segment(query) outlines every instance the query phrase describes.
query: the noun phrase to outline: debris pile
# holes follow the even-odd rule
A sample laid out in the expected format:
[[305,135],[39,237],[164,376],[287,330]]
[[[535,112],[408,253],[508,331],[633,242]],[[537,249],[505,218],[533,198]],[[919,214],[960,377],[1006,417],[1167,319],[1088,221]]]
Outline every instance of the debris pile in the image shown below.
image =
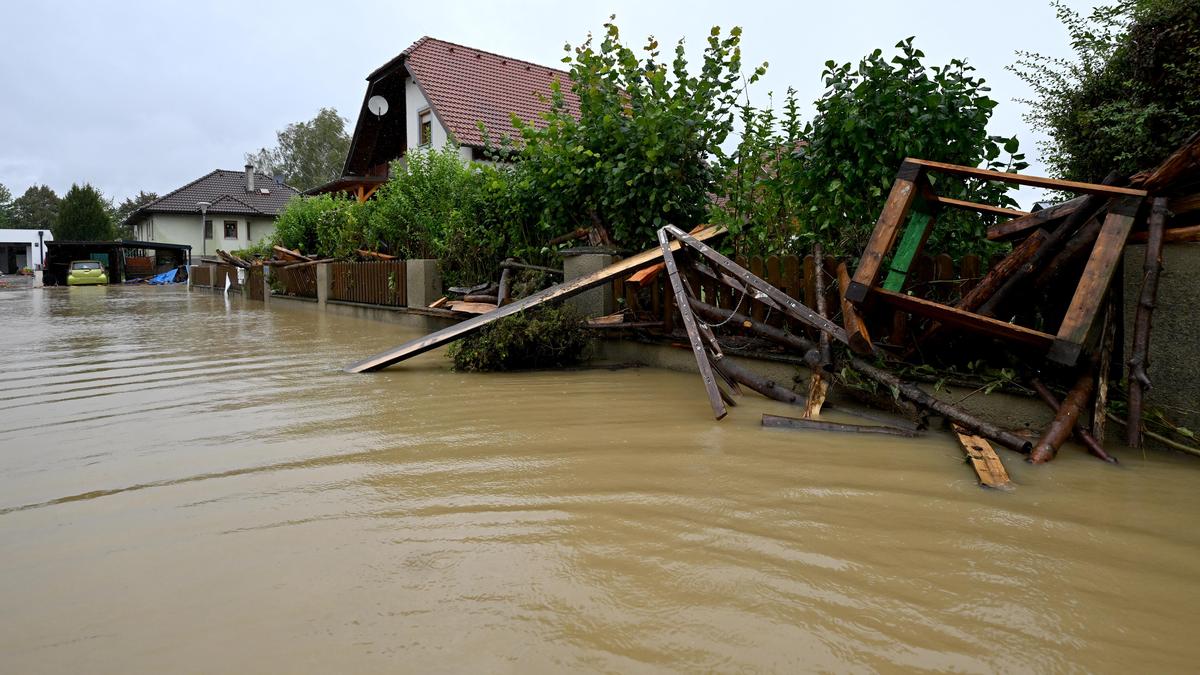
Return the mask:
[[[944,418],[950,424],[984,485],[1004,486],[1009,479],[990,442],[1023,454],[1036,464],[1051,461],[1067,438],[1073,437],[1099,459],[1116,462],[1104,449],[1110,384],[1125,379],[1121,367],[1127,364],[1130,385],[1126,441],[1136,448],[1142,441],[1142,400],[1150,382],[1146,370],[1163,241],[1200,241],[1200,132],[1157,168],[1125,179],[1112,174],[1101,183],[1083,183],[991,171],[918,159],[904,160],[868,244],[852,274],[843,264],[834,279],[819,271],[816,308],[810,308],[711,248],[706,242],[723,233],[720,227],[688,233],[669,225],[659,230],[659,249],[633,256],[594,274],[566,282],[506,305],[503,280],[494,288],[461,289],[465,302],[482,291],[488,312],[348,367],[349,373],[376,370],[468,335],[494,320],[634,274],[625,283],[635,283],[664,270],[715,418],[722,419],[745,387],[804,409],[800,418],[764,416],[764,426],[903,435],[918,433],[912,422],[890,422],[884,425],[849,425],[817,420],[831,385],[849,373],[891,392],[902,408]],[[922,354],[935,352],[1008,358],[1056,416],[1039,438],[1029,438],[985,421],[939,398],[903,376],[903,365],[922,362]],[[906,282],[911,268],[943,209],[966,209],[1002,218],[986,233],[989,240],[1013,242],[1011,251],[955,301],[921,298]],[[806,396],[756,374],[726,357],[717,330],[732,327],[776,344],[799,357],[811,372]],[[1068,201],[1030,213],[938,196],[936,187],[944,177],[1025,185],[1078,195]],[[1120,283],[1114,283],[1128,243],[1146,243],[1143,281],[1129,359],[1122,358]],[[800,329],[791,331],[715,305],[689,281],[688,275],[699,275],[786,317]],[[912,344],[898,345],[871,340],[871,328],[897,315],[910,321]],[[836,286],[838,303],[826,303],[825,285]],[[816,270],[826,270],[819,246],[813,252]]]

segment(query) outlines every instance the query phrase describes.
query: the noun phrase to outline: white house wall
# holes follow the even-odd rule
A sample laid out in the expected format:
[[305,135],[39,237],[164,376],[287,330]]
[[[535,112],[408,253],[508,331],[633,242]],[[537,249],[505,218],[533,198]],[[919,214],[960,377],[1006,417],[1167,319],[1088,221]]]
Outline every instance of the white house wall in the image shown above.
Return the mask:
[[[243,216],[215,214],[209,213],[205,218],[212,221],[213,238],[202,240],[203,225],[199,211],[193,214],[153,214],[139,224],[135,237],[153,242],[191,245],[194,258],[203,255],[215,255],[216,249],[229,250],[242,249],[268,238],[274,233],[274,220],[262,219],[248,219]],[[238,221],[238,238],[224,238],[224,224],[225,220]]]
[[[420,134],[420,112],[430,108],[427,100],[414,78],[410,76],[406,81],[406,136],[407,150],[422,149],[419,144]],[[431,142],[428,147],[434,149],[443,149],[449,139],[449,134],[438,118],[436,114],[432,114]],[[471,147],[458,147],[458,153],[464,163],[470,162],[472,158]]]

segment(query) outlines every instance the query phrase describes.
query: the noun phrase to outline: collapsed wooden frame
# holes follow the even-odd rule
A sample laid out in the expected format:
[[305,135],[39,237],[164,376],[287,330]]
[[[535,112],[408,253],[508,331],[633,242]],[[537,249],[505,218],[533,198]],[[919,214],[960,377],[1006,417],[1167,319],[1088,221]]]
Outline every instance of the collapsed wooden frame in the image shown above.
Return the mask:
[[[901,310],[973,332],[1015,342],[1044,351],[1050,360],[1069,367],[1077,362],[1105,296],[1142,203],[1148,194],[1145,190],[1008,173],[910,158],[903,161],[884,207],[845,295],[850,302],[861,305],[877,299]],[[900,292],[911,265],[923,248],[943,208],[954,208],[1015,217],[990,231],[989,238],[1005,239],[1071,215],[1096,200],[1077,199],[1033,214],[937,196],[928,175],[940,174],[1065,191],[1115,200],[1111,204],[1066,313],[1055,335],[1007,323],[980,313],[908,296]],[[891,260],[885,281],[879,284],[889,253]],[[898,246],[903,224],[908,223]]]

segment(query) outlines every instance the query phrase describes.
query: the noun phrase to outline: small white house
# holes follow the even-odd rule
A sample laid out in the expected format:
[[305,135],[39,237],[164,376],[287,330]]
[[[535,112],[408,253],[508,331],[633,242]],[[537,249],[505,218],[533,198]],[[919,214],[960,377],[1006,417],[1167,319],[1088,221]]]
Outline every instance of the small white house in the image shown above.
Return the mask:
[[41,270],[44,257],[44,242],[54,240],[50,230],[24,229],[0,229],[0,273],[7,274],[15,274],[26,268],[33,270]]
[[246,165],[244,171],[216,170],[142,207],[129,216],[127,222],[132,226],[135,240],[190,245],[193,257],[214,257],[216,249],[235,250],[262,242],[273,234],[276,219],[283,207],[298,191],[279,180],[253,170],[252,165]]

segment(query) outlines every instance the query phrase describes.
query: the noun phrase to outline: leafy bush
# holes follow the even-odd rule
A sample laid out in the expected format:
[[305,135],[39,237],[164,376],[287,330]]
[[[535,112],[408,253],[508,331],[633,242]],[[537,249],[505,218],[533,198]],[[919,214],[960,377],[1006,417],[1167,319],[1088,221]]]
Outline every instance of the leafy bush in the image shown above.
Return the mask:
[[[920,61],[924,56],[910,38],[895,45],[901,52],[889,61],[877,49],[855,66],[828,61],[822,75],[828,90],[816,103],[816,116],[803,132],[808,144],[799,148],[795,188],[805,205],[799,216],[810,238],[823,241],[832,253],[857,254],[866,245],[903,158],[914,157],[990,169],[1019,171],[1027,166],[1016,139],[988,135],[987,124],[997,103],[988,97],[984,79],[972,75],[974,68],[955,58],[947,65],[928,68]],[[988,218],[968,211],[944,210],[927,244],[928,249],[958,255],[990,252],[985,235]],[[1009,185],[934,175],[935,189],[942,196],[1015,208]],[[1009,155],[1008,161],[999,161],[1003,152]]]
[[1115,169],[1125,176],[1156,165],[1200,127],[1200,3],[1195,0],[1129,0],[1097,7],[1086,18],[1058,1],[1051,4],[1070,33],[1076,61],[1054,59],[1030,52],[1019,52],[1020,60],[1010,68],[1031,85],[1037,97],[1026,102],[1031,108],[1025,119],[1050,137],[1043,145],[1045,160],[1057,175],[1071,180],[1098,181]]
[[569,304],[558,307],[545,307],[516,314],[501,319],[451,346],[448,354],[457,371],[500,371],[559,367],[575,365],[583,359],[588,341],[588,333],[583,316]]
[[286,248],[323,256],[345,258],[353,254],[354,249],[362,246],[361,231],[366,208],[351,197],[339,194],[322,194],[310,197],[296,196],[290,200],[276,221],[274,242]]
[[[668,222],[688,229],[704,219],[716,177],[709,159],[722,153],[721,148],[733,127],[735,105],[742,89],[740,28],[733,28],[724,39],[718,26],[711,30],[700,67],[690,69],[682,40],[675,47],[673,57],[665,57],[652,37],[643,48],[641,56],[621,42],[618,27],[610,21],[598,45],[590,37],[562,61],[570,65],[571,91],[579,98],[579,120],[569,113],[565,97],[557,81],[553,86],[552,108],[540,124],[529,124],[513,118],[523,140],[519,173],[530,216],[540,228],[559,234],[578,227],[603,226],[619,244],[638,250],[654,245],[656,229]],[[765,64],[754,71],[751,82],[765,71]]]

